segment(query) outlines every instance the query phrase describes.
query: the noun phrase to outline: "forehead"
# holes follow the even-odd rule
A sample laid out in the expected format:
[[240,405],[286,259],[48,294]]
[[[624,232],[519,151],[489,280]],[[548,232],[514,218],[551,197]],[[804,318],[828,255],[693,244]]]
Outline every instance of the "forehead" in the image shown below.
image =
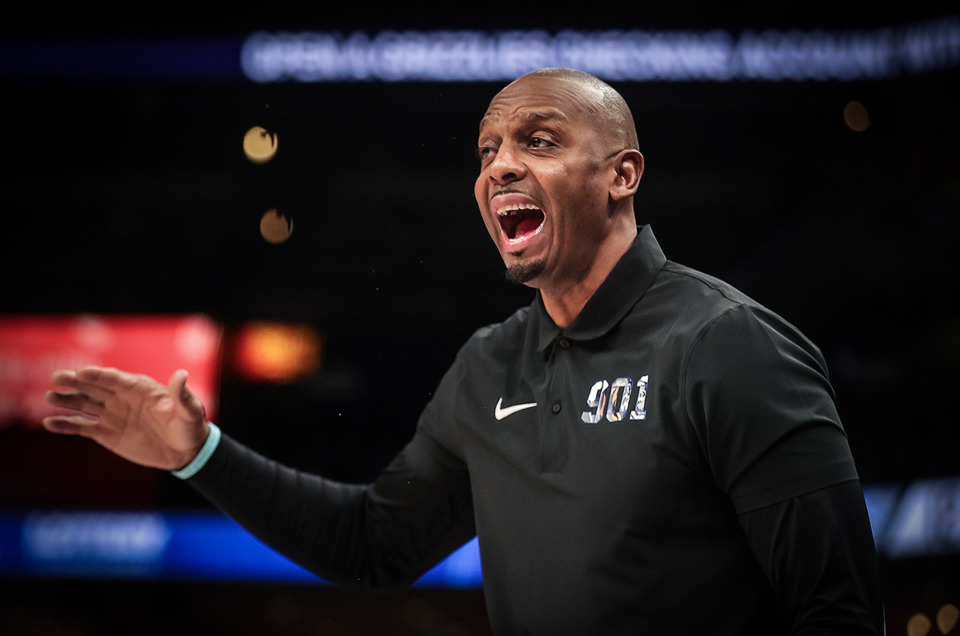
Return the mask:
[[480,133],[490,126],[509,123],[547,120],[567,123],[589,122],[587,103],[590,94],[580,85],[574,82],[551,77],[528,76],[519,79],[507,86],[494,97],[480,123]]

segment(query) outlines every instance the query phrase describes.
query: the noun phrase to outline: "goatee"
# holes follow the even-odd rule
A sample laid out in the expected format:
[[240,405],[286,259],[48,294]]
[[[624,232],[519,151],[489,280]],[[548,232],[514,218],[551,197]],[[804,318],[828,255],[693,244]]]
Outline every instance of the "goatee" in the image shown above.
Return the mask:
[[508,281],[514,284],[524,284],[538,277],[545,269],[545,260],[536,260],[534,261],[526,262],[508,266],[505,272],[505,276]]

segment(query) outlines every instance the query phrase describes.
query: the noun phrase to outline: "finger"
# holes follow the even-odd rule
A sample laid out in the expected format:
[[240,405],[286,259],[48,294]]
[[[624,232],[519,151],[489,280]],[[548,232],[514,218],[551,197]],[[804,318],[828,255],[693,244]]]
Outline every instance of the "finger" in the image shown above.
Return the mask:
[[52,375],[52,380],[56,385],[75,389],[80,392],[90,396],[102,403],[114,395],[114,391],[97,383],[91,382],[89,374],[83,375],[80,372],[89,368],[85,368],[76,371],[66,370],[61,370],[55,371]]
[[90,383],[109,391],[118,392],[122,391],[144,380],[156,383],[153,379],[147,376],[128,372],[111,367],[87,366],[77,369],[76,374],[80,381]]
[[45,393],[44,398],[47,402],[53,406],[80,411],[92,415],[97,416],[103,413],[104,403],[97,400],[85,394],[73,391],[56,391],[52,390]]
[[153,379],[143,375],[134,374],[110,367],[87,366],[77,369],[76,374],[79,382],[95,387],[103,391],[108,391],[112,394],[123,392],[144,381],[157,384]]
[[191,416],[203,419],[205,419],[205,411],[203,406],[199,399],[194,396],[187,386],[188,372],[182,368],[173,373],[170,379],[169,388],[171,395],[178,396],[179,402],[187,411]]
[[98,431],[97,420],[86,417],[77,415],[68,415],[64,416],[50,416],[43,419],[42,424],[48,431],[61,434],[70,435],[78,435],[91,438],[95,437]]
[[69,387],[73,387],[78,381],[76,376],[76,372],[72,370],[61,369],[53,372],[51,376],[51,381],[58,386]]
[[168,384],[171,394],[178,396],[182,402],[184,398],[190,394],[186,387],[186,383],[188,378],[188,372],[183,369],[179,369],[172,374]]

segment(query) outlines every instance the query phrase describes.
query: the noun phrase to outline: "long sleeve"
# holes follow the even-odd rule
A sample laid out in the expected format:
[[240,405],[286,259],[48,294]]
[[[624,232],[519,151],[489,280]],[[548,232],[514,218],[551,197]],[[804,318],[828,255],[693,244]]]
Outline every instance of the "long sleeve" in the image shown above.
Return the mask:
[[742,305],[717,317],[691,357],[688,380],[691,389],[688,410],[716,483],[730,497],[751,548],[779,599],[780,609],[791,634],[883,634],[883,617],[876,551],[857,472],[835,404],[824,361],[819,351],[790,325],[767,311]]
[[218,447],[205,466],[188,481],[199,492],[267,544],[324,579],[338,584],[380,589],[407,586],[471,537],[475,533],[467,479],[434,460],[445,452],[425,435],[418,435],[372,485],[343,484],[286,467],[263,457],[224,434]]
[[816,634],[884,635],[884,620],[876,551],[859,481],[849,481],[739,515],[741,525],[756,556],[774,587],[791,634],[796,636]]

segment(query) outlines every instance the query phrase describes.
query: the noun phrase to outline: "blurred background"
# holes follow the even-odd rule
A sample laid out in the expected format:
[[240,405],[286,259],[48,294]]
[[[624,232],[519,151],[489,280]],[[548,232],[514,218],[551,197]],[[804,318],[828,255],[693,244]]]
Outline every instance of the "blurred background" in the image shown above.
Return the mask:
[[845,13],[832,6],[736,11],[703,3],[591,18],[553,9],[526,15],[430,13],[371,6],[292,15],[198,16],[195,10],[169,10],[138,23],[88,9],[37,9],[5,24],[0,35],[5,201],[0,312],[0,634],[222,633],[371,634],[488,634],[475,549],[471,544],[408,592],[372,595],[340,590],[317,581],[254,542],[176,479],[117,460],[86,440],[53,436],[38,429],[52,369],[88,363],[117,365],[165,380],[182,365],[222,430],[277,460],[346,481],[370,481],[412,435],[417,416],[458,349],[476,328],[502,319],[532,299],[531,291],[509,285],[473,202],[476,127],[492,95],[515,75],[559,60],[594,72],[614,84],[632,106],[647,167],[637,198],[638,221],[651,224],[668,257],[725,279],[795,323],[824,351],[867,497],[882,562],[889,634],[960,633],[953,608],[960,604],[960,434],[952,406],[960,377],[960,317],[957,299],[960,226],[960,134],[955,93],[960,77],[960,19],[948,10],[919,4]]

